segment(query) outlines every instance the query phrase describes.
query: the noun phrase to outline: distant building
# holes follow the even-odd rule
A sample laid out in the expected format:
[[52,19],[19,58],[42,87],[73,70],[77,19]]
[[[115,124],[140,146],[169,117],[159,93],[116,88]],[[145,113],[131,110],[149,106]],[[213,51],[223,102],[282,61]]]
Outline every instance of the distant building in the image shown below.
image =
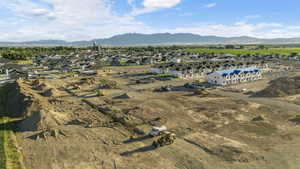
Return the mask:
[[252,67],[248,67],[250,68],[237,69],[223,70],[219,71],[215,71],[211,73],[208,74],[207,77],[209,83],[217,85],[226,85],[235,84],[253,81],[258,80],[262,78],[262,74],[260,70],[258,68]]
[[102,49],[101,45],[99,45],[95,42],[93,42],[93,50],[96,51],[100,52]]
[[225,61],[201,61],[203,62],[199,62],[177,63],[173,63],[159,64],[152,66],[151,70],[149,70],[153,73],[158,74],[167,74],[183,79],[194,79],[196,80],[203,79],[207,78],[207,73],[212,73],[217,71],[228,70],[239,70],[252,67],[257,69],[262,73],[267,72],[267,70],[269,70],[268,66],[266,63],[258,62],[245,62]]
[[181,63],[181,59],[179,58],[172,58],[170,61],[170,62],[175,63]]

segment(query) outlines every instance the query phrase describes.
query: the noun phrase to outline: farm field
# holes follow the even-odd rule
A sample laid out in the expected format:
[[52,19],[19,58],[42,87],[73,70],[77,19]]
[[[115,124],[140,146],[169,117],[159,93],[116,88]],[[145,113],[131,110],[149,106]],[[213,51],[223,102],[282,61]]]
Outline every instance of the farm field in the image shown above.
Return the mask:
[[291,53],[295,53],[299,54],[300,52],[300,48],[273,48],[256,50],[240,49],[202,49],[198,48],[200,49],[186,49],[187,52],[207,53],[224,53],[236,55],[241,54],[243,55],[248,54],[279,54],[290,55]]

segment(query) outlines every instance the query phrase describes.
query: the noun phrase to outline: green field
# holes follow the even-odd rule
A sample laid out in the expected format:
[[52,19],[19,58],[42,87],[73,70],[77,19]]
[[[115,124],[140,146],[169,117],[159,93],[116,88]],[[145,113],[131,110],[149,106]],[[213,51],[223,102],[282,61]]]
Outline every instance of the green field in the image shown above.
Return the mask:
[[245,55],[246,54],[279,54],[290,55],[291,53],[295,53],[300,54],[300,48],[277,48],[261,49],[257,50],[239,49],[202,49],[198,48],[200,49],[186,49],[187,52],[207,53],[223,53],[236,55],[241,54]]

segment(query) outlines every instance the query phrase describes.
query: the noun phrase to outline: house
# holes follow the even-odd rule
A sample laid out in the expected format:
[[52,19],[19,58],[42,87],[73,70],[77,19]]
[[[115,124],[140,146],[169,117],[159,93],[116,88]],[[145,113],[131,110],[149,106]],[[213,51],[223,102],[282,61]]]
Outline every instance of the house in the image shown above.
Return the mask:
[[223,61],[205,61],[199,62],[177,63],[168,63],[153,65],[150,71],[153,73],[158,74],[162,73],[171,75],[179,78],[186,79],[203,79],[205,78],[207,73],[224,70],[238,69],[242,69],[251,67],[259,69],[262,73],[266,71],[268,68],[268,64],[263,62],[238,62],[230,60],[227,60]]
[[179,58],[172,58],[170,61],[170,62],[175,63],[181,63],[181,59]]
[[253,81],[258,80],[262,78],[262,74],[260,70],[258,68],[254,67],[248,67],[250,68],[234,69],[226,70],[216,71],[209,73],[208,72],[207,78],[208,82],[212,84],[219,85],[226,85],[235,84]]

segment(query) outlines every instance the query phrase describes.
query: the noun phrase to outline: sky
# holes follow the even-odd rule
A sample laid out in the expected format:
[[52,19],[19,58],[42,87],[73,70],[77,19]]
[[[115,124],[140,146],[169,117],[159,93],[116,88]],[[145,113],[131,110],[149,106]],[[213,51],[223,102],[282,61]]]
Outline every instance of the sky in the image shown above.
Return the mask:
[[191,33],[201,35],[211,35],[227,37],[238,36],[249,36],[261,38],[281,38],[300,37],[300,12],[299,8],[300,4],[300,0],[195,0],[0,0],[0,41],[27,41],[52,39],[72,41],[97,39],[98,38],[107,38],[116,35],[126,33],[143,33],[147,34],[156,33]]

